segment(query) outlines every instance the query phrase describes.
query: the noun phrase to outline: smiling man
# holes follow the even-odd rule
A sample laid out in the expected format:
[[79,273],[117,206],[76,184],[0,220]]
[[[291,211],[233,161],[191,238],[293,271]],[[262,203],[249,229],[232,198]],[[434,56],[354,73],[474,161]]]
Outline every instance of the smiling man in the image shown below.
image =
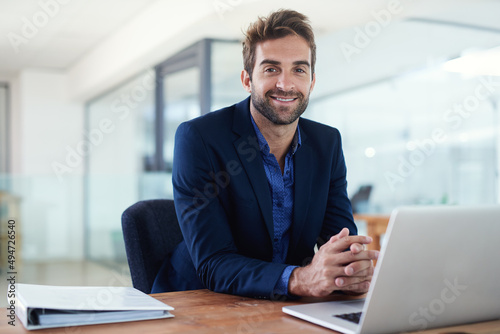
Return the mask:
[[[205,288],[220,292],[263,298],[275,298],[279,296],[324,296],[336,291],[360,294],[367,291],[373,274],[373,261],[379,252],[365,250],[364,245],[371,242],[370,237],[358,236],[346,190],[346,169],[338,130],[300,117],[307,108],[310,94],[314,87],[316,50],[313,32],[305,16],[295,11],[279,10],[259,19],[247,29],[243,47],[244,69],[241,75],[242,84],[250,97],[234,105],[181,124],[176,132],[173,177],[175,206],[184,239],[165,261],[155,281],[152,293]],[[316,244],[321,246],[318,252],[313,252]]]

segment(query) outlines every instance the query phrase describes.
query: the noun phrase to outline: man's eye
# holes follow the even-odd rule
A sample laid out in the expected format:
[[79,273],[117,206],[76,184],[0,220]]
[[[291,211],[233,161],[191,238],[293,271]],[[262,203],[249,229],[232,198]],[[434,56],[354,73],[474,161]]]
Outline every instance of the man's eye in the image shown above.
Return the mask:
[[274,68],[269,68],[264,71],[268,72],[276,72],[278,71]]
[[302,73],[306,73],[306,71],[302,69],[298,68],[300,69],[296,69],[297,72]]

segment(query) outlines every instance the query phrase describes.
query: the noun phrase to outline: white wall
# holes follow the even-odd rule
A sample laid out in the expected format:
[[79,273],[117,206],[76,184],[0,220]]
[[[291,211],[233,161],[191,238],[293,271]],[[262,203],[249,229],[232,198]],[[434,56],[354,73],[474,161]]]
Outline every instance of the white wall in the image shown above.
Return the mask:
[[17,77],[10,80],[13,86],[12,107],[13,169],[13,192],[21,198],[21,215],[18,219],[22,246],[22,256],[24,260],[70,259],[83,258],[83,163],[75,164],[71,172],[65,173],[59,178],[54,171],[53,163],[58,162],[65,165],[68,154],[68,147],[76,147],[83,135],[83,105],[72,102],[68,99],[68,87],[67,76],[63,73],[29,69],[21,72]]

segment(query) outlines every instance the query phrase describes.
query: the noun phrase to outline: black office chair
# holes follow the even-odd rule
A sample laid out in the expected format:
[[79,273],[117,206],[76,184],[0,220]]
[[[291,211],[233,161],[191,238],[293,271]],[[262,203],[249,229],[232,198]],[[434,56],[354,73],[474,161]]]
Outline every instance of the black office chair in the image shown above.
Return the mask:
[[122,215],[122,227],[124,238],[127,257],[132,279],[133,287],[146,293],[150,293],[155,278],[165,258],[183,239],[176,215],[173,200],[160,199],[141,201],[127,208]]

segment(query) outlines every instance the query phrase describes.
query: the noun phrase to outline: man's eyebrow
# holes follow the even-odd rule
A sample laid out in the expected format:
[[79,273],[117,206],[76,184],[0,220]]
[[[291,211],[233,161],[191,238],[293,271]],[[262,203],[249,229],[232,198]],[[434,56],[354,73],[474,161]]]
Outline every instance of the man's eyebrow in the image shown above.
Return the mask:
[[[263,59],[260,64],[261,66],[266,64],[273,65],[281,65],[281,62],[279,61],[268,59]],[[293,62],[293,65],[305,65],[309,67],[311,67],[310,63],[308,61],[304,60],[301,60]]]
[[269,59],[265,59],[261,61],[260,65],[268,64],[273,65],[280,65],[281,63],[281,62],[274,60]]
[[310,63],[308,61],[302,60],[300,61],[296,61],[292,64],[297,65],[305,65],[309,67],[311,67]]

